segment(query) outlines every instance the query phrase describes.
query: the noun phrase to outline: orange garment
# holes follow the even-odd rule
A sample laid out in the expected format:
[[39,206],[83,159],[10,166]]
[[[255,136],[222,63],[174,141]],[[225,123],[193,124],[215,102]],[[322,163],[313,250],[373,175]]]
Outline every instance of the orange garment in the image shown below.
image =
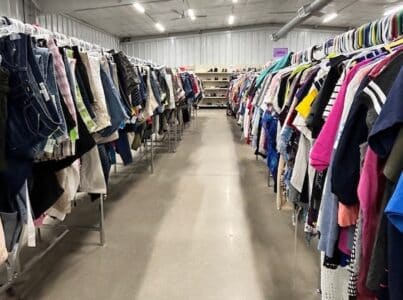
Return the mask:
[[356,225],[358,219],[359,213],[359,205],[358,203],[353,205],[345,205],[340,202],[339,201],[338,212],[338,225],[342,227],[348,227],[354,225]]

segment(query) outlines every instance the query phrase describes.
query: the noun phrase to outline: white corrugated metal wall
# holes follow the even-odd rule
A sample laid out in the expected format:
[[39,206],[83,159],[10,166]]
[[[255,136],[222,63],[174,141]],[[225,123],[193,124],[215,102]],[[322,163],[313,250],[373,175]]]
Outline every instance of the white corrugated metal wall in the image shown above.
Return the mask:
[[119,39],[111,35],[95,29],[82,23],[75,20],[67,16],[62,15],[46,14],[41,14],[37,16],[37,24],[41,26],[50,30],[62,33],[68,36],[75,37],[79,38],[86,41],[97,44],[103,47],[113,49],[119,49]]
[[274,32],[277,28],[269,27],[262,28],[205,33],[191,35],[141,40],[136,40],[129,42],[121,43],[121,49],[129,55],[145,59],[150,59],[155,62],[175,67],[183,65],[188,65],[192,66],[197,65],[259,65],[263,64],[272,58],[273,48],[278,47],[286,47],[291,51],[299,51],[324,42],[339,32],[334,32],[304,29],[297,29],[289,33],[286,38],[280,40],[275,42],[270,39],[270,34]]
[[103,32],[67,16],[52,14],[43,14],[37,9],[34,6],[29,0],[24,1],[22,0],[0,0],[0,15],[2,15],[21,20],[27,23],[34,23],[50,30],[65,34],[65,35],[79,38],[89,42],[94,43],[106,48],[119,49],[119,39],[113,35]]

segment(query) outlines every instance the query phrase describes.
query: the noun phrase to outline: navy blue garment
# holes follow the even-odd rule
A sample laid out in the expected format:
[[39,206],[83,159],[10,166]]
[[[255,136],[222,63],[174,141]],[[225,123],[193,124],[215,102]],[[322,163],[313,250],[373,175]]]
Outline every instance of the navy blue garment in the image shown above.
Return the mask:
[[91,104],[89,93],[91,93],[91,91],[88,91],[86,87],[81,73],[78,68],[76,68],[75,73],[77,84],[79,88],[82,99],[87,110],[91,118],[91,119],[95,120],[96,118],[96,116],[93,110],[93,108]]
[[101,68],[100,72],[101,74],[101,79],[105,96],[108,112],[110,116],[111,120],[111,125],[101,131],[100,133],[103,138],[109,136],[119,129],[125,120],[125,113],[122,109],[120,101],[120,97],[118,92],[112,80],[108,74]]
[[385,102],[384,95],[388,94],[392,87],[393,81],[397,76],[403,63],[403,53],[398,53],[392,60],[383,70],[382,73],[373,79],[367,77],[361,84],[357,92],[346,121],[345,126],[340,138],[339,144],[334,156],[332,183],[332,192],[338,196],[340,202],[346,205],[350,205],[358,202],[357,188],[360,176],[361,163],[360,145],[368,140],[368,136],[375,122],[372,122],[373,116],[377,114],[377,107],[382,108]]
[[6,150],[6,134],[7,112],[7,103],[9,87],[9,72],[4,68],[0,67],[0,172],[6,168],[6,156],[5,158]]
[[55,110],[49,111],[46,101],[47,97],[42,94],[48,91],[32,50],[31,40],[26,34],[19,34],[20,39],[12,39],[9,37],[3,37],[0,41],[0,54],[2,57],[2,66],[6,68],[10,73],[10,89],[8,103],[7,136],[8,145],[7,153],[9,157],[17,157],[23,159],[33,159],[38,155],[41,150],[40,145],[53,133],[59,128],[60,124]]
[[263,127],[265,131],[266,135],[267,159],[267,165],[274,179],[278,178],[277,177],[277,171],[279,160],[279,154],[276,149],[276,142],[277,132],[278,118],[268,111],[264,113],[262,120]]
[[162,113],[163,109],[162,108],[162,102],[161,97],[162,93],[161,88],[158,81],[156,71],[152,70],[150,75],[150,79],[152,91],[156,100],[158,104],[159,105],[157,109],[159,113]]
[[136,69],[140,83],[139,88],[142,101],[142,106],[145,107],[146,102],[148,95],[147,87],[145,81],[145,80],[141,71],[139,67],[137,65]]
[[392,86],[392,87],[387,96],[387,99],[383,107],[379,116],[374,124],[369,136],[368,142],[372,149],[382,158],[387,157],[393,146],[403,120],[403,67],[402,67]]
[[98,146],[98,150],[100,158],[103,171],[104,177],[106,184],[108,184],[110,170],[111,168],[111,163],[106,146],[105,144],[99,144]]
[[82,60],[78,47],[72,47],[73,51],[73,56],[76,60],[76,64],[75,73],[78,86],[84,103],[89,114],[92,119],[97,118],[93,110],[92,105],[95,101],[91,90],[90,83],[88,75],[87,70]]
[[108,154],[109,160],[111,164],[116,164],[116,154],[115,150],[114,145],[113,143],[107,143],[103,145],[105,145],[105,148]]
[[124,165],[132,164],[133,160],[133,159],[131,150],[128,138],[127,132],[123,129],[119,129],[119,138],[116,142],[116,152],[120,155]]
[[185,91],[185,95],[188,100],[190,100],[194,99],[195,95],[193,89],[192,81],[190,75],[186,73],[181,73],[181,78],[184,91]]
[[42,93],[48,92],[41,73],[36,61],[29,36],[24,34],[18,34],[19,38],[15,39],[8,36],[0,39],[0,54],[2,57],[2,65],[9,73],[9,92],[7,102],[6,141],[6,159],[7,167],[4,171],[0,173],[0,211],[4,211],[12,213],[16,211],[15,200],[17,194],[21,189],[27,178],[31,176],[33,159],[40,154],[44,142],[53,133],[58,129],[60,124],[56,114],[52,115],[45,102],[48,98],[42,95]]
[[389,222],[388,225],[388,236],[387,240],[388,242],[387,246],[388,252],[388,280],[389,292],[390,300],[399,300],[403,299],[403,235],[394,225]]
[[45,101],[50,112],[56,121],[57,118],[59,125],[59,129],[54,132],[53,137],[57,139],[63,136],[67,137],[68,133],[66,123],[60,101],[57,85],[55,73],[52,53],[46,48],[33,47],[33,50],[35,57],[49,93],[49,96],[52,101]]

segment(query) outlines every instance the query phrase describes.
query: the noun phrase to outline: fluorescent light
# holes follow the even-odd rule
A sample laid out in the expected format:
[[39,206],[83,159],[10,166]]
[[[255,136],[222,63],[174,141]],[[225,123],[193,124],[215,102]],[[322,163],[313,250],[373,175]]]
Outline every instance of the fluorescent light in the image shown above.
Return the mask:
[[158,22],[159,23],[155,23],[155,27],[161,32],[164,32],[165,30],[164,26],[160,23]]
[[188,9],[188,14],[191,20],[194,21],[196,18],[195,14],[193,9]]
[[232,0],[232,3],[237,3],[239,1],[237,0]]
[[403,10],[403,4],[398,5],[393,7],[391,7],[385,10],[384,15],[385,16],[396,13],[402,10]]
[[326,15],[325,16],[322,22],[325,23],[327,23],[335,19],[338,15],[337,13],[330,13]]
[[135,3],[134,1],[133,6],[137,11],[141,13],[145,13],[145,9],[140,3],[136,2]]
[[234,15],[230,15],[228,19],[228,24],[230,25],[234,24],[235,18],[235,16]]

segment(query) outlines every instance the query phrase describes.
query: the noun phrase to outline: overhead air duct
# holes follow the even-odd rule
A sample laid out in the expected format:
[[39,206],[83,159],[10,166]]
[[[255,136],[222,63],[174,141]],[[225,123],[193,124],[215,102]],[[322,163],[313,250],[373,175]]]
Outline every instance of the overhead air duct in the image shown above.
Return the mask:
[[323,8],[331,2],[335,1],[333,0],[316,0],[311,3],[307,5],[301,7],[298,11],[296,16],[282,27],[275,33],[271,34],[271,39],[275,41],[279,40],[280,38],[284,36],[294,28],[305,21],[306,20],[317,13]]

